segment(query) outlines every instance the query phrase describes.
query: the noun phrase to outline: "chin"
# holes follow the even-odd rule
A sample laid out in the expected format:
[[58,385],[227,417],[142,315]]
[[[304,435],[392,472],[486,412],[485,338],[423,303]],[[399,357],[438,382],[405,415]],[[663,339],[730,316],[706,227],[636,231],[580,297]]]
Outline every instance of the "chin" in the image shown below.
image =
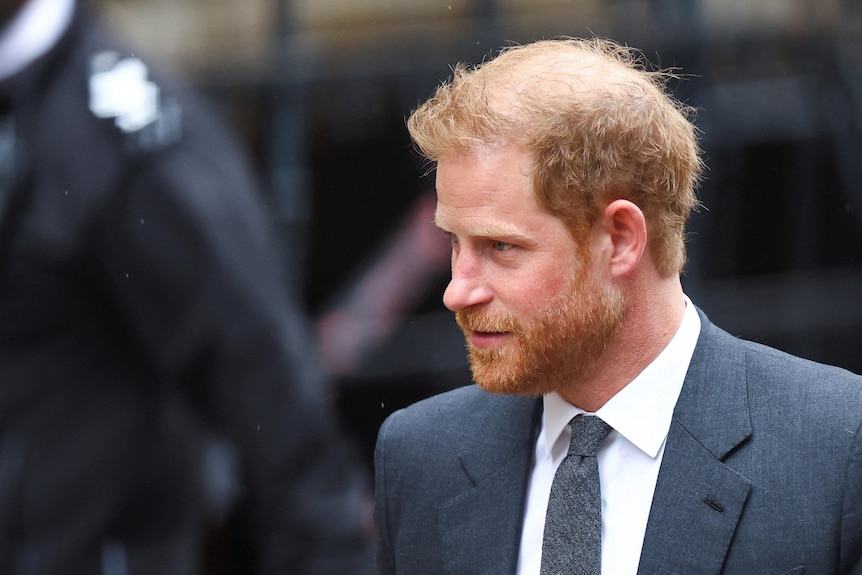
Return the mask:
[[511,370],[501,369],[499,365],[477,365],[471,362],[471,369],[473,380],[480,388],[489,393],[530,397],[538,397],[555,390],[556,386],[549,386],[547,381],[541,383],[542,379],[532,378],[525,375],[512,373]]

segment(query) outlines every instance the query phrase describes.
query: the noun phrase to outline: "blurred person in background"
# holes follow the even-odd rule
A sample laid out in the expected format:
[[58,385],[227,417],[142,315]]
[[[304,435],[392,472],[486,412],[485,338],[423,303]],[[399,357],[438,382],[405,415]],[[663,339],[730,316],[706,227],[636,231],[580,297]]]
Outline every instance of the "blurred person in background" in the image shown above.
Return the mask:
[[94,9],[82,0],[0,0],[0,572],[19,575],[80,574],[314,573],[359,575],[370,569],[368,503],[365,486],[342,436],[309,348],[310,338],[281,272],[283,265],[259,187],[234,141],[201,101],[175,80],[153,70],[96,22]]

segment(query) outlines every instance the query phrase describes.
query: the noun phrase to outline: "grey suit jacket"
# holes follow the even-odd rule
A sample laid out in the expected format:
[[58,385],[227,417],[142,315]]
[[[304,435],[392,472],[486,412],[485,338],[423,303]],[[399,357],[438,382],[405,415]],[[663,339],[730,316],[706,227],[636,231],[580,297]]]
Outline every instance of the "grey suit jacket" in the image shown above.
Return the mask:
[[[862,377],[729,336],[702,316],[702,331],[674,414],[648,522],[639,569],[640,575],[757,574],[862,574]],[[417,575],[503,575],[515,573],[527,483],[541,410],[540,400],[488,394],[470,385],[423,401],[390,416],[380,429],[376,453],[376,521],[379,535],[378,570],[380,574]]]

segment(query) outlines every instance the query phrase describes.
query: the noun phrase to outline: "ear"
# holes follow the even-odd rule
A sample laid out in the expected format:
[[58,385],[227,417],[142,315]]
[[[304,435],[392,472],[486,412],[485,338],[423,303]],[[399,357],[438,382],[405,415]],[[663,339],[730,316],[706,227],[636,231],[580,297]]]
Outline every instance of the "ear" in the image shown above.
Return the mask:
[[612,277],[623,277],[631,274],[640,261],[645,251],[647,243],[647,230],[646,221],[643,213],[637,205],[627,200],[620,199],[612,202],[604,209],[601,219],[602,228],[610,242],[610,250],[608,263],[610,272]]

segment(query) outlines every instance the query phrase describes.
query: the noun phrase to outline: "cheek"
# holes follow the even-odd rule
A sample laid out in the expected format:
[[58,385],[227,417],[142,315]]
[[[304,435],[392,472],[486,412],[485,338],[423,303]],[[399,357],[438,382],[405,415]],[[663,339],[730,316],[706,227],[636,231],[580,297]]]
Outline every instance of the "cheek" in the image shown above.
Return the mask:
[[556,270],[542,270],[527,274],[516,281],[503,282],[497,293],[500,301],[510,312],[521,318],[533,317],[537,311],[546,307],[550,301],[559,299],[571,290],[571,282],[565,274],[560,273]]

